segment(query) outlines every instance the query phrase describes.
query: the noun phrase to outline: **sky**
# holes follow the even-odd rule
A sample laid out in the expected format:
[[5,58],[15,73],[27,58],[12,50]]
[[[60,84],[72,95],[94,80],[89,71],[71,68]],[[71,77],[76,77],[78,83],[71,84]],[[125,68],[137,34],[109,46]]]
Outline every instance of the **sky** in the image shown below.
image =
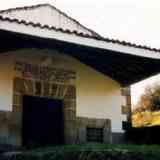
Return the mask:
[[[156,0],[153,1],[149,0],[0,0],[0,9],[5,9],[14,7],[30,5],[42,3],[49,3],[53,5],[79,21],[86,26],[94,30],[99,33],[105,37],[116,39],[123,40],[138,44],[145,45],[157,48],[160,48],[160,22],[159,18],[160,14],[160,1]],[[160,83],[160,75],[159,75],[138,83],[132,86],[132,102],[135,106],[140,96],[144,91],[144,90],[147,85],[151,85],[155,83]]]

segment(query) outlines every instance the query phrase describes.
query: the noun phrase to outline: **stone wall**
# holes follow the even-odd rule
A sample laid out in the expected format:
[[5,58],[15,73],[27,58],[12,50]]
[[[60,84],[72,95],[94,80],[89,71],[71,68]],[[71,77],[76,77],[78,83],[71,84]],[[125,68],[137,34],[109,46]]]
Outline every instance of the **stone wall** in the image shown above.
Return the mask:
[[21,130],[21,121],[22,117],[21,113],[15,112],[5,111],[1,111],[0,114],[0,118],[1,116],[0,121],[0,144],[6,144],[17,145],[19,146],[21,142],[20,139],[19,134],[20,136]]
[[97,119],[93,118],[77,117],[76,114],[77,101],[76,96],[76,73],[73,71],[68,71],[61,69],[59,69],[44,67],[37,68],[37,66],[20,62],[16,62],[15,69],[15,77],[13,80],[13,96],[12,111],[0,111],[0,144],[8,144],[22,146],[22,127],[23,105],[23,95],[42,97],[48,98],[59,99],[63,101],[64,121],[64,139],[66,144],[87,143],[86,136],[86,128],[88,127],[99,128],[103,128],[103,133],[104,137],[103,142],[106,143],[111,143],[112,140],[111,135],[111,121],[108,119]]
[[112,143],[115,144],[124,144],[128,143],[125,136],[125,133],[117,133],[119,132],[115,133],[116,132],[112,133]]
[[87,136],[86,130],[87,132],[87,127],[94,128],[102,128],[103,130],[103,143],[110,143],[112,142],[111,127],[111,121],[108,119],[101,119],[89,118],[81,117],[77,117],[77,124],[78,130],[77,130],[78,132],[77,143],[84,144],[82,143],[87,143],[87,139],[86,134]]
[[76,117],[76,89],[74,85],[68,85],[52,83],[47,83],[42,81],[38,81],[40,87],[36,89],[36,85],[37,81],[17,77],[14,79],[13,110],[12,112],[0,112],[0,118],[1,116],[0,123],[1,121],[0,136],[0,143],[3,144],[22,145],[22,127],[23,105],[23,95],[25,95],[43,97],[58,99],[59,99],[63,100],[64,116],[64,135],[65,143],[68,144],[83,143],[87,143],[86,136],[86,128],[88,127],[99,128],[103,128],[104,133],[104,138],[103,142],[106,143],[111,143],[112,139],[111,134],[111,123],[109,119],[97,119],[80,117]]
[[125,105],[122,106],[122,114],[125,114],[127,117],[127,121],[130,122],[131,122],[131,88],[129,87],[124,87],[126,88],[122,88],[121,93],[123,97],[124,95],[125,101]]
[[[14,85],[13,104],[13,113],[19,113],[20,119],[22,119],[23,104],[23,95],[35,96],[48,98],[59,99],[63,101],[64,115],[64,127],[65,143],[75,143],[76,131],[75,125],[76,121],[76,87],[72,84],[67,84],[50,82],[50,83],[43,81],[37,81],[29,79],[25,79],[16,77],[14,80]],[[22,120],[18,120],[20,121],[15,122],[13,129],[11,132],[18,137],[15,138],[18,139],[18,145],[22,144],[22,135],[21,131],[22,125]],[[15,120],[13,121],[16,121],[16,117]]]

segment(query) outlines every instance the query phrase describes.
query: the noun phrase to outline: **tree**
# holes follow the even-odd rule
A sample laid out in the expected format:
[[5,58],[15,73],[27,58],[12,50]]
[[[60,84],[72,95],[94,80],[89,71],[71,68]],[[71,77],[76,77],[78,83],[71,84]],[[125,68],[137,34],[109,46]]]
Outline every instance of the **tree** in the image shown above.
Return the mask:
[[133,112],[136,113],[134,112],[150,111],[156,111],[160,110],[160,84],[156,84],[158,83],[154,84],[153,86],[147,86],[144,93],[140,98],[140,99]]

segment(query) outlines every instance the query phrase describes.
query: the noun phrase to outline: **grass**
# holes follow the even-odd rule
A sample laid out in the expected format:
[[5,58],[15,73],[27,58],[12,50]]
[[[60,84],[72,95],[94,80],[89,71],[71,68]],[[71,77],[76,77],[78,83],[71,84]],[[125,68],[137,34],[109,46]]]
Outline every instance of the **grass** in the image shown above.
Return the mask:
[[114,150],[131,151],[149,152],[159,152],[160,154],[160,146],[158,145],[139,145],[123,144],[87,144],[85,145],[66,145],[54,147],[40,147],[35,149],[31,149],[28,151],[37,152],[46,152],[55,150],[72,151],[103,151]]
[[32,149],[26,150],[20,153],[9,154],[5,154],[5,156],[0,157],[1,160],[136,160],[159,160],[160,158],[160,146],[158,145],[119,145],[93,144],[89,144],[87,145],[68,145],[53,147],[43,147]]

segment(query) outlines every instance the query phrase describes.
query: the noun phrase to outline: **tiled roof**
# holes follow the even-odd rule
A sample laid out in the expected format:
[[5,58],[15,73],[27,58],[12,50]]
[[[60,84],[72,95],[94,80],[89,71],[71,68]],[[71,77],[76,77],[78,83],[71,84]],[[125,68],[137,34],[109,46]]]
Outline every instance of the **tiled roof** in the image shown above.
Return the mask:
[[49,6],[47,5],[51,6],[52,5],[45,3],[47,4],[40,4],[29,6],[20,7],[5,9],[6,10],[1,10],[0,13],[4,13],[11,12],[17,10],[22,10],[33,9],[43,6],[47,6],[45,5]]
[[[55,30],[53,31],[61,32],[69,34],[75,34],[77,36],[99,40],[116,44],[119,44],[125,46],[137,48],[143,49],[156,52],[160,52],[160,49],[154,48],[147,46],[143,45],[139,45],[137,44],[124,41],[122,41],[114,39],[105,38],[101,36],[95,32],[85,27],[87,29],[94,33],[92,36],[88,34],[80,33],[76,31],[72,31],[68,29],[64,30],[66,29],[61,28],[57,28],[53,26],[51,27],[47,25],[43,25],[39,23],[29,22],[24,21],[26,20],[12,19],[8,17],[3,17],[1,14],[0,16],[0,20],[3,21],[7,21],[13,23],[13,22],[19,24],[23,24],[27,26],[38,27],[42,29]],[[0,14],[6,12],[11,12],[17,10],[22,10],[33,9],[42,6],[48,5],[52,7],[57,10],[64,15],[73,20],[77,23],[81,25],[79,22],[70,17],[53,6],[52,6],[49,4],[38,4],[40,5],[36,5],[24,7],[10,8],[12,9],[2,10],[1,9]]]
[[61,14],[71,20],[75,22],[76,24],[81,26],[85,29],[91,32],[92,34],[92,35],[100,37],[100,35],[91,29],[86,27],[80,23],[80,22],[69,16],[65,13],[53,6],[47,3],[43,4],[39,4],[30,6],[19,7],[6,9],[7,10],[2,10],[0,11],[0,15],[4,16],[2,15],[5,13],[10,13],[14,11],[29,10],[35,9],[40,7],[47,6],[48,6],[54,9]]

